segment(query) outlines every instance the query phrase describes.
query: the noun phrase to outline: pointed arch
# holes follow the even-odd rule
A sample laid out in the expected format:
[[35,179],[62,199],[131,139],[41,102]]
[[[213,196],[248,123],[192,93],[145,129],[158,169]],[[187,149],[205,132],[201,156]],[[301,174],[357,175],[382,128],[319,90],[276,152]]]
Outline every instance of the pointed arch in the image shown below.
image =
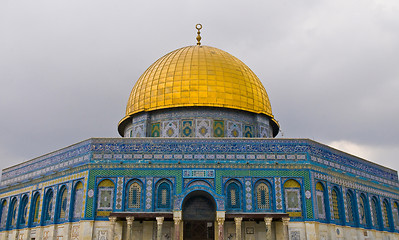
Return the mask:
[[270,210],[272,209],[271,192],[271,186],[269,182],[264,180],[259,180],[255,185],[255,193],[256,209],[261,211]]
[[356,215],[355,201],[354,194],[351,190],[347,190],[346,195],[346,205],[347,211],[346,211],[348,215],[348,224],[353,226],[355,225]]
[[285,207],[286,212],[291,216],[289,217],[301,217],[302,215],[302,208],[301,191],[301,187],[299,183],[295,180],[294,179],[290,179],[286,181],[285,182],[283,186],[284,187]]
[[17,211],[18,199],[15,197],[14,196],[10,202],[10,206],[9,209],[8,218],[7,229],[10,229],[15,228],[16,224],[17,216]]
[[141,181],[137,179],[132,179],[134,180],[130,180],[127,184],[127,190],[125,200],[126,198],[125,204],[126,202],[126,209],[133,210],[137,210],[142,208],[143,193],[142,188],[143,185]]
[[28,194],[27,196],[26,194],[22,196],[19,208],[19,215],[18,219],[19,219],[18,225],[21,226],[25,226],[27,224],[28,220],[28,199],[29,201]]
[[103,179],[98,185],[98,199],[97,206],[98,210],[112,210],[113,208],[114,195],[115,185],[112,181],[108,179]]
[[342,203],[342,198],[341,193],[337,187],[333,187],[332,192],[332,200],[333,214],[335,223],[340,224],[344,223],[343,222],[343,213],[342,208],[343,210]]
[[169,180],[164,179],[159,181],[156,186],[156,208],[159,209],[171,209],[171,197],[172,185]]
[[66,186],[64,185],[63,185],[58,192],[58,196],[57,205],[58,203],[57,210],[57,218],[56,216],[57,222],[63,222],[67,220],[68,219],[66,211],[67,211],[67,204],[68,190]]
[[236,180],[230,180],[226,185],[226,208],[230,210],[240,210],[241,208],[241,198],[240,183]]
[[50,190],[49,188],[44,196],[44,199],[43,204],[44,202],[43,209],[43,217],[42,215],[43,221],[44,223],[48,223],[51,222],[53,214],[54,200],[53,201],[54,195],[54,193],[52,189],[50,187]]
[[366,195],[363,193],[361,193],[359,199],[358,198],[359,204],[358,202],[359,210],[359,224],[367,227],[368,225],[369,227],[369,218],[370,218],[367,208],[368,210],[368,205]]
[[8,204],[7,200],[2,200],[1,204],[0,208],[1,206],[0,217],[0,228],[4,229],[6,227],[7,217],[7,202]]
[[386,199],[383,200],[382,209],[383,223],[384,229],[389,230],[391,230],[392,225],[391,220],[391,211],[388,200]]
[[40,200],[40,193],[38,192],[34,192],[33,195],[31,203],[31,208],[29,209],[33,209],[30,211],[29,224],[32,225],[37,225],[40,221],[39,222]]
[[371,205],[370,203],[372,220],[372,225],[375,229],[380,230],[381,228],[381,218],[380,213],[379,202],[378,200],[374,195],[371,200]]
[[316,201],[317,211],[317,215],[319,219],[326,220],[327,218],[327,210],[328,202],[326,202],[327,198],[326,197],[327,193],[326,189],[322,183],[321,182],[317,182],[316,185]]
[[82,216],[83,202],[83,183],[80,181],[78,181],[75,185],[73,189],[72,196],[73,199],[72,203],[72,219],[75,220],[80,220]]
[[392,214],[393,216],[394,228],[395,230],[399,230],[399,205],[397,201],[394,201],[393,206]]

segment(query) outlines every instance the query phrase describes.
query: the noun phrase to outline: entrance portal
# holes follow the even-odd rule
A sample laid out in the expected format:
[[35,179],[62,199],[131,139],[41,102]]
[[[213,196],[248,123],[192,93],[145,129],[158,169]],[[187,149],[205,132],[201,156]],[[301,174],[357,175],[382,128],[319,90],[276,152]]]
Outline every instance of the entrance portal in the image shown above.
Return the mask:
[[183,203],[183,223],[184,221],[183,230],[183,239],[188,240],[214,240],[214,226],[216,211],[216,207],[212,197],[208,193],[201,191],[195,191],[188,195]]

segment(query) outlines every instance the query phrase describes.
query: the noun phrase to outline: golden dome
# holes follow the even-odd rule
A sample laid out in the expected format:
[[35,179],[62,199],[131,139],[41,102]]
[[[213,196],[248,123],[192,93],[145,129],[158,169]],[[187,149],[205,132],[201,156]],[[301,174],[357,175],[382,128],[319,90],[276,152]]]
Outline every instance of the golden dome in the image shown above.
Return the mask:
[[203,106],[210,107],[219,107],[235,109],[261,114],[265,114],[271,118],[274,124],[278,125],[272,114],[271,106],[265,89],[257,76],[253,73],[251,69],[238,59],[230,54],[217,48],[206,46],[197,45],[180,48],[167,54],[159,59],[148,68],[140,77],[131,92],[126,109],[126,116],[120,121],[119,125],[133,115],[140,112],[179,107]]

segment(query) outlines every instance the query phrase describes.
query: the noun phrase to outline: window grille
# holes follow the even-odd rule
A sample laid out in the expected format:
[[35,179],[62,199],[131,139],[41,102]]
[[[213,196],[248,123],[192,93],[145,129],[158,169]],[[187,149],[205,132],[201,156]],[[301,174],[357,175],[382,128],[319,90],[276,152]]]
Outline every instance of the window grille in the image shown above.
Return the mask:
[[388,208],[387,203],[385,200],[383,203],[383,211],[384,223],[384,227],[388,229],[390,227],[388,215]]
[[237,184],[233,182],[228,185],[227,192],[228,208],[235,209],[240,208],[240,203],[239,188]]
[[376,227],[378,226],[377,208],[377,202],[373,197],[371,206],[372,218],[373,226]]
[[354,214],[353,210],[354,212],[353,203],[353,197],[352,197],[353,195],[349,192],[348,191],[346,195],[347,207],[348,219],[349,223],[354,223]]
[[60,214],[59,218],[63,220],[65,219],[66,215],[67,198],[67,191],[65,187],[62,190],[61,194],[60,205],[60,209],[59,214]]
[[170,208],[170,185],[166,182],[164,182],[160,184],[158,188],[158,200],[157,198],[158,204],[157,202],[158,208]]
[[256,191],[257,195],[257,205],[258,209],[268,209],[270,208],[269,195],[269,189],[266,183],[260,183],[257,187]]
[[80,182],[78,182],[75,187],[73,195],[74,196],[73,211],[73,219],[80,219],[82,214],[83,202],[83,184]]
[[338,222],[340,222],[341,218],[340,217],[340,207],[339,203],[338,194],[336,189],[333,189],[332,192],[333,209],[333,211],[334,219]]
[[131,184],[129,188],[129,202],[128,207],[131,208],[140,208],[141,196],[141,186],[136,182],[135,182]]

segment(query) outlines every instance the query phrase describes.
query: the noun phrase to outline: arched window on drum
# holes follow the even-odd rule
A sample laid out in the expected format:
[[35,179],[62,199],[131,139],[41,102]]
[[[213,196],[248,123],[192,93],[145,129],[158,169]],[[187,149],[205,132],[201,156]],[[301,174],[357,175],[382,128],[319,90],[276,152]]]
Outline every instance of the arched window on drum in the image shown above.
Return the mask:
[[136,210],[136,211],[142,208],[142,193],[143,195],[142,189],[142,185],[141,181],[135,180],[131,180],[127,185],[127,189],[128,189],[126,197],[126,208],[132,210]]
[[156,203],[157,209],[170,209],[171,207],[171,185],[168,181],[164,180],[165,181],[161,181],[157,186],[157,188]]
[[235,181],[230,181],[227,185],[226,191],[227,201],[227,208],[231,210],[240,210],[241,208],[241,203],[240,188],[237,182]]
[[301,191],[301,187],[299,183],[295,180],[292,179],[288,180],[284,183],[285,205],[285,209],[287,213],[288,213],[290,217],[301,217],[302,215],[302,210]]
[[337,187],[333,187],[332,192],[332,202],[334,222],[338,224],[342,224],[344,215],[343,217],[342,198],[339,190]]
[[19,226],[25,226],[27,224],[28,220],[28,197],[27,195],[23,195],[22,198],[20,205],[19,214]]
[[271,190],[269,183],[265,181],[261,181],[257,183],[255,187],[256,201],[256,209],[262,211],[272,210],[272,205],[270,199],[271,193],[270,188]]

